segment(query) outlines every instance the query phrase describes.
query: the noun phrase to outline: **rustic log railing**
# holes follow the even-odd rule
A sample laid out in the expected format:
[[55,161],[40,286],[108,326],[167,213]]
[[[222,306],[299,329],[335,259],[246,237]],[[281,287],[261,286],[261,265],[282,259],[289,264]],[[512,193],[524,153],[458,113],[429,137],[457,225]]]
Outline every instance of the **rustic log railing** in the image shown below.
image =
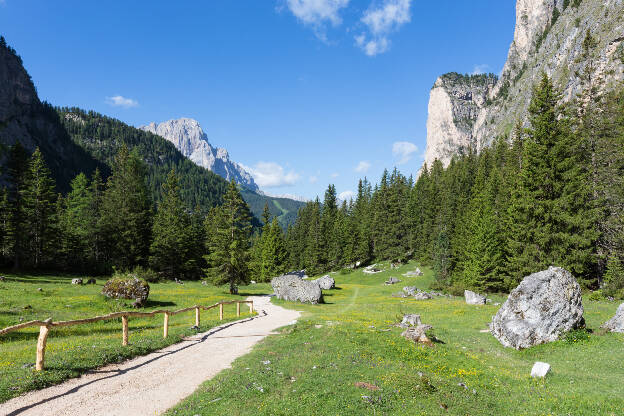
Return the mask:
[[195,310],[195,324],[198,328],[200,324],[200,310],[208,310],[219,307],[219,319],[223,320],[224,315],[223,306],[236,303],[237,307],[237,317],[240,317],[240,304],[245,303],[249,305],[249,312],[253,314],[253,301],[248,301],[234,300],[219,302],[210,306],[205,306],[197,305],[173,311],[165,310],[157,310],[149,312],[137,312],[131,311],[117,312],[106,315],[83,319],[75,320],[54,322],[50,319],[43,321],[37,320],[31,321],[0,329],[0,335],[2,335],[29,327],[39,326],[40,330],[38,339],[36,361],[35,367],[37,371],[44,370],[45,352],[49,331],[55,327],[65,327],[92,323],[100,321],[116,319],[121,317],[122,321],[122,345],[127,346],[129,337],[128,322],[128,317],[152,317],[158,314],[164,314],[163,336],[165,339],[168,335],[169,317],[178,314],[190,311]]

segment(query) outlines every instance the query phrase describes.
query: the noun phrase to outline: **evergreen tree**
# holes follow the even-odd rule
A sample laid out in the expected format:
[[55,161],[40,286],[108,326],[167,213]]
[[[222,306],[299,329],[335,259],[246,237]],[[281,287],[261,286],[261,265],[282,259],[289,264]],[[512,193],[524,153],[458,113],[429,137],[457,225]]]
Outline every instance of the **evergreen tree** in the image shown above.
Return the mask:
[[23,192],[27,178],[28,170],[29,157],[26,151],[18,141],[10,149],[7,164],[7,170],[9,182],[8,195],[10,218],[6,233],[6,240],[13,258],[13,268],[18,270],[21,266],[22,259],[25,255],[26,236],[23,232],[25,218],[23,196]]
[[95,231],[93,227],[93,197],[92,190],[85,174],[81,173],[71,182],[71,190],[65,199],[65,207],[61,221],[64,239],[63,248],[64,257],[71,263],[71,268],[75,270],[86,271],[89,266],[96,260],[92,258],[91,244],[91,240]]
[[156,270],[162,273],[168,278],[189,277],[199,276],[199,261],[193,248],[196,244],[193,226],[190,215],[187,211],[180,197],[178,178],[173,168],[169,174],[166,182],[163,186],[163,198],[155,215],[152,233],[153,239],[150,249],[150,265]]
[[55,186],[49,170],[46,166],[41,152],[38,147],[32,155],[23,189],[21,193],[24,207],[24,232],[29,242],[29,251],[34,268],[39,268],[43,262],[51,258],[53,247],[50,243],[55,220]]
[[238,285],[249,283],[249,254],[251,231],[251,215],[248,207],[241,196],[234,180],[232,180],[224,197],[223,205],[211,209],[205,223],[206,231],[206,248],[208,253],[206,259],[209,266],[208,271],[216,284],[229,283],[230,293],[234,294],[238,293]]
[[277,218],[273,218],[266,236],[263,235],[264,239],[262,250],[262,266],[261,275],[265,281],[269,281],[273,277],[280,275],[286,271],[287,253],[285,245],[283,232],[278,222]]
[[588,278],[592,268],[592,252],[597,233],[592,222],[596,221],[596,212],[591,203],[591,191],[587,184],[587,174],[566,124],[557,105],[558,97],[550,79],[544,74],[534,93],[529,109],[531,127],[527,130],[522,168],[512,212],[513,229],[509,243],[511,255],[509,269],[513,281],[517,281],[524,276],[552,265],[567,267],[577,275]]
[[145,265],[149,257],[152,211],[146,184],[146,173],[145,166],[136,153],[130,152],[126,146],[122,146],[115,159],[112,175],[108,179],[107,187],[102,198],[101,228],[106,237],[107,257],[113,266],[123,270],[129,269],[137,265]]

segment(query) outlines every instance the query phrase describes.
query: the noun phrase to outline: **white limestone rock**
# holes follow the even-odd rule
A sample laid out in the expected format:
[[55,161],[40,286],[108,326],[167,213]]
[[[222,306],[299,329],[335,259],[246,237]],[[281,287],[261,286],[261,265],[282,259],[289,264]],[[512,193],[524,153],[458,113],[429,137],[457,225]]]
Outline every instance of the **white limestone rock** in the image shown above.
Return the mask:
[[464,293],[466,303],[472,305],[482,305],[486,304],[486,297],[484,296],[468,290],[465,290]]
[[494,317],[491,324],[491,332],[504,346],[519,349],[527,348],[559,339],[560,335],[571,330],[581,328],[585,325],[580,287],[570,272],[558,267],[551,267],[546,270],[525,277],[518,287],[516,287]]
[[546,376],[550,371],[551,366],[547,363],[541,362],[536,362],[532,368],[531,375],[531,377],[536,378],[542,378]]
[[604,323],[601,327],[606,329],[610,332],[624,333],[624,302],[618,308],[613,318]]

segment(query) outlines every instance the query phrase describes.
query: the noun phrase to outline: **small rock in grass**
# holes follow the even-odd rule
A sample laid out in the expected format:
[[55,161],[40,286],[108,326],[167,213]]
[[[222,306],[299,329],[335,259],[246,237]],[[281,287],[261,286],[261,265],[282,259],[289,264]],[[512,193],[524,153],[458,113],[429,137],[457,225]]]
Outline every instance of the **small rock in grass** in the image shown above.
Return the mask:
[[542,378],[546,376],[549,372],[550,370],[550,364],[542,362],[536,362],[533,367],[531,373],[531,377],[536,378]]
[[2,282],[6,280],[5,276],[0,276],[0,282]]
[[355,385],[355,387],[362,388],[364,388],[371,391],[377,391],[381,389],[377,386],[370,383],[364,382],[356,382]]
[[25,310],[32,309],[32,306],[30,305],[26,305],[22,308]]
[[432,341],[427,337],[426,332],[434,327],[430,325],[424,325],[422,324],[415,327],[411,327],[405,330],[401,335],[402,336],[409,340],[411,340],[417,343],[422,343],[431,346],[433,345]]
[[486,303],[486,299],[485,296],[480,295],[474,292],[465,289],[464,294],[465,300],[467,304],[476,305],[482,305]]
[[319,329],[323,327],[323,325],[317,324],[315,326],[316,329]]
[[87,280],[87,284],[95,285],[97,282],[95,278],[91,278]]
[[44,290],[42,288],[38,288],[37,291],[41,292]]
[[195,331],[199,331],[200,327],[199,329],[199,326],[193,325],[195,326],[190,327],[190,329]]
[[73,280],[72,278],[71,284],[74,285],[81,285],[83,284],[83,280],[80,278],[74,278]]
[[601,328],[604,328],[611,332],[624,333],[624,302],[618,308],[614,317],[609,320],[602,325]]
[[252,280],[251,279],[250,284],[256,284],[256,281]]
[[262,361],[262,364],[267,365],[271,364],[271,361],[269,360],[265,360],[267,361]]
[[20,367],[23,369],[33,368],[36,365],[33,363],[27,363],[23,365]]
[[408,314],[403,316],[401,323],[397,325],[402,328],[407,328],[420,325],[422,324],[420,315],[416,314]]
[[461,382],[457,384],[459,385],[457,386],[462,387],[466,390],[468,389],[467,385],[465,383]]
[[414,295],[414,299],[419,300],[425,300],[432,299],[432,295],[428,293],[424,292],[419,292]]
[[392,285],[400,282],[401,281],[397,278],[395,277],[391,277],[384,283],[387,285]]
[[205,286],[209,284],[208,283],[207,281],[202,281],[202,283],[201,284]]

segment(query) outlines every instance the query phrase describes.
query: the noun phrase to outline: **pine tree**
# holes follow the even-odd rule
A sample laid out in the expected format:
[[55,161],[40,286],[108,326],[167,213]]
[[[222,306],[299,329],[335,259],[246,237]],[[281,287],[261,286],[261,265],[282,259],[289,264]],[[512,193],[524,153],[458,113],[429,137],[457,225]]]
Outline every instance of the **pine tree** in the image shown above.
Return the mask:
[[269,281],[273,277],[280,275],[286,271],[287,251],[286,251],[283,232],[276,217],[274,217],[270,225],[268,233],[264,239],[262,250],[262,266],[261,275],[265,281]]
[[249,208],[240,195],[236,183],[232,180],[224,197],[223,205],[211,209],[205,223],[206,231],[206,248],[208,253],[206,259],[209,266],[208,272],[215,284],[221,284],[228,283],[231,295],[238,293],[238,285],[249,283],[249,254],[251,231],[251,216]]
[[107,257],[113,266],[125,271],[137,265],[146,265],[149,255],[152,213],[148,190],[146,186],[146,173],[145,166],[136,153],[130,152],[127,147],[123,146],[115,158],[112,175],[108,179],[107,187],[103,195],[101,221],[102,231],[106,237]]
[[85,174],[81,173],[71,183],[71,190],[65,199],[65,205],[64,214],[61,221],[64,237],[64,241],[63,248],[64,256],[71,265],[74,270],[86,271],[87,267],[95,261],[91,256],[91,240],[94,233],[93,224],[93,214],[92,210],[93,202],[93,197],[92,190]]
[[29,157],[27,153],[20,143],[16,142],[10,149],[7,164],[7,170],[9,182],[8,195],[10,218],[6,233],[7,242],[13,259],[13,268],[18,270],[21,266],[22,260],[26,254],[26,236],[23,232],[25,217],[24,209],[23,194],[28,172]]
[[150,249],[150,265],[156,270],[162,273],[169,278],[181,278],[198,276],[199,270],[199,265],[193,249],[195,241],[191,218],[182,201],[180,195],[178,178],[173,168],[169,174],[166,182],[163,186],[163,198],[159,205],[154,220],[152,232],[153,239]]
[[29,242],[29,252],[31,256],[33,266],[38,269],[43,262],[51,258],[53,247],[50,243],[55,219],[55,204],[56,194],[54,189],[55,185],[49,170],[45,164],[41,151],[37,148],[32,155],[22,194],[22,198],[24,206],[24,232]]
[[531,127],[527,130],[528,137],[525,142],[523,162],[518,189],[515,194],[512,213],[513,229],[509,243],[510,251],[509,269],[513,281],[517,281],[524,276],[552,265],[567,267],[575,274],[587,278],[591,272],[593,247],[597,234],[593,224],[596,219],[596,212],[591,203],[591,191],[587,184],[587,173],[571,135],[557,105],[558,95],[548,77],[544,74],[534,93],[529,109]]
[[323,250],[320,257],[323,271],[334,268],[337,264],[339,256],[339,249],[335,234],[335,226],[337,218],[337,196],[335,186],[330,184],[325,192],[324,201],[322,206],[321,219],[321,234]]

